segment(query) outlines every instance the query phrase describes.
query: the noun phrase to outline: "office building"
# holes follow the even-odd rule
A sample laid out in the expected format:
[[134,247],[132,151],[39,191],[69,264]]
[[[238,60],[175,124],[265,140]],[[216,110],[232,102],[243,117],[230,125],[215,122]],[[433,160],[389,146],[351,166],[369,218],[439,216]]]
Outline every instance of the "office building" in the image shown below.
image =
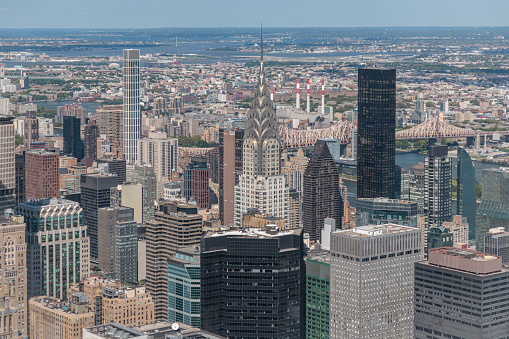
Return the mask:
[[182,322],[199,328],[201,326],[200,317],[201,291],[200,282],[200,250],[199,246],[186,247],[178,248],[175,253],[168,260],[168,321],[173,322]]
[[[135,328],[148,336],[148,339],[163,339],[161,338],[170,339],[226,339],[225,337],[213,334],[196,327],[179,322],[173,323],[167,322],[158,322],[153,324],[139,327]],[[178,329],[173,329],[177,327],[177,326],[173,324],[178,324]]]
[[303,258],[303,246],[302,229],[279,231],[276,225],[271,225],[264,229],[230,230],[217,233],[208,231],[201,241],[201,329],[230,338],[258,338],[262,336],[268,338],[304,338],[304,317],[305,313],[304,288],[305,272]]
[[117,324],[115,321],[111,323],[85,328],[83,330],[83,339],[107,339],[111,338],[134,339],[148,339],[148,336],[141,332],[125,326]]
[[358,133],[357,156],[357,198],[370,198],[385,197],[395,199],[395,120],[396,98],[396,69],[358,69]]
[[453,222],[443,222],[442,225],[446,227],[450,230],[453,235],[453,239],[454,243],[468,244],[469,236],[469,225],[467,221],[467,217],[463,217],[460,215],[453,215]]
[[445,247],[452,247],[454,244],[453,235],[449,228],[443,226],[438,227],[431,227],[429,230],[427,236],[426,253],[426,257],[430,249]]
[[83,209],[83,222],[88,228],[88,232],[90,239],[90,256],[95,259],[98,258],[98,209],[110,206],[111,188],[117,186],[117,181],[118,179],[116,175],[106,175],[95,173],[91,174],[86,174],[81,176],[81,206]]
[[234,200],[235,186],[239,181],[239,177],[242,172],[242,153],[243,141],[245,129],[220,129],[219,132],[219,193],[219,212],[222,225],[229,225],[233,224],[234,216]]
[[243,150],[242,173],[239,179],[239,184],[235,186],[234,217],[234,226],[240,227],[242,215],[254,208],[263,213],[283,218],[288,221],[289,208],[288,203],[288,188],[285,182],[285,176],[280,173],[281,165],[281,147],[280,136],[278,131],[277,116],[274,110],[264,72],[263,59],[263,51],[254,99],[251,104],[251,108],[247,114],[246,130],[243,141]]
[[42,150],[26,151],[25,154],[25,199],[42,199],[46,198],[59,197],[60,194],[59,189],[59,155],[58,153]]
[[0,311],[2,315],[2,320],[0,323],[0,337],[12,339],[20,339],[28,337],[27,328],[28,324],[27,293],[27,266],[26,255],[27,247],[25,237],[25,232],[26,226],[23,222],[23,218],[19,216],[13,216],[9,218],[0,215],[0,250],[5,259],[0,261],[0,270],[4,272],[0,277],[0,284],[3,288],[0,291]]
[[417,221],[418,217],[417,210],[417,203],[403,200],[383,198],[358,198],[356,201],[356,226],[374,225],[378,225],[390,223],[395,223],[399,225],[414,227],[417,227]]
[[483,169],[482,174],[482,200],[477,210],[476,223],[476,249],[483,252],[484,244],[484,234],[493,228],[504,227],[507,231],[509,222],[509,197],[507,193],[509,190],[509,169],[502,167],[496,168]]
[[0,214],[7,209],[13,209],[15,206],[16,198],[15,194],[16,188],[15,150],[14,127],[13,122],[14,118],[9,116],[0,116],[0,162],[2,165],[0,171]]
[[316,253],[310,252],[306,259],[306,339],[329,339],[329,306],[330,266],[330,253],[327,251],[321,251]]
[[105,135],[107,140],[113,145],[117,141],[122,149],[123,143],[123,105],[107,105],[97,108],[95,116],[97,125],[99,128],[100,134]]
[[509,264],[509,233],[502,227],[500,227],[491,229],[485,234],[484,239],[484,251],[486,254],[498,256],[502,258],[502,264],[506,265]]
[[64,116],[63,123],[63,137],[64,141],[63,152],[65,154],[73,157],[80,161],[83,159],[83,143],[81,138],[80,119],[70,116]]
[[475,239],[475,232],[476,210],[477,205],[476,202],[476,194],[475,171],[471,158],[464,148],[458,148],[457,175],[457,208],[456,213],[467,219],[466,221],[469,226],[469,239]]
[[157,182],[156,175],[152,167],[147,165],[141,166],[135,166],[132,181],[142,185],[142,223],[145,224],[149,220],[151,220],[154,216],[155,208],[155,204],[157,200]]
[[199,208],[208,209],[211,207],[211,200],[212,192],[209,186],[209,171],[206,158],[202,157],[194,157],[185,169],[184,172],[184,197],[189,200],[193,198]]
[[60,299],[65,298],[67,287],[89,275],[90,241],[87,232],[87,227],[83,223],[82,209],[77,202],[61,199],[42,199],[35,201],[22,203],[17,206],[17,214],[24,216],[27,227],[26,235],[27,243],[27,289],[28,297],[41,296],[41,295],[55,297]]
[[25,157],[24,153],[15,153],[15,201],[16,205],[21,202],[25,202]]
[[55,117],[55,122],[62,124],[63,124],[64,120],[64,116],[69,116],[74,117],[80,119],[80,123],[84,125],[86,123],[85,118],[85,111],[83,107],[75,103],[71,103],[73,104],[69,104],[62,106],[58,106],[57,109],[57,113]]
[[328,149],[326,141],[319,139],[316,143],[312,154],[303,177],[302,213],[303,227],[304,232],[308,234],[312,242],[321,242],[321,231],[323,228],[325,218],[332,218],[337,220],[337,228],[341,230],[341,219],[343,215],[343,204],[340,192],[340,175],[333,158]]
[[32,142],[37,142],[39,138],[39,121],[37,118],[35,111],[27,111],[24,120],[24,132],[23,136],[24,144],[25,149],[30,150]]
[[97,154],[98,156],[97,147],[97,141],[100,135],[99,129],[95,121],[91,120],[87,124],[84,129],[84,157],[93,160],[97,160]]
[[136,163],[137,157],[137,143],[140,138],[141,132],[140,92],[140,50],[130,49],[123,50],[123,145],[123,149],[124,157],[128,163]]
[[418,339],[431,338],[462,338],[466,339],[493,338],[506,338],[509,326],[509,309],[506,302],[509,277],[509,271],[502,267],[502,261],[500,257],[488,255],[470,250],[447,247],[430,250],[428,254],[428,261],[424,261],[415,263],[415,331],[414,338]]
[[[53,297],[45,297],[39,296],[28,300],[30,321],[29,322],[31,339],[81,339],[83,328],[94,325],[94,313],[90,312],[87,307],[86,298],[81,297],[81,302],[75,303],[69,303]],[[79,302],[80,296],[76,296]]]
[[333,232],[331,236],[330,321],[330,339],[379,338],[413,338],[413,277],[414,263],[421,259],[421,231],[415,228],[393,224],[360,226],[353,229]]
[[154,219],[148,221],[146,227],[146,275],[147,291],[151,294],[155,303],[155,308],[154,319],[157,321],[168,321],[168,273],[167,260],[180,247],[185,247],[199,245],[202,234],[202,216],[198,214],[197,206],[174,203],[163,203],[155,214]]
[[119,185],[115,187],[111,188],[110,197],[110,207],[118,206],[118,207],[122,206],[132,208],[134,213],[133,217],[135,222],[139,224],[143,224],[143,185],[136,183],[127,183],[123,185]]
[[162,132],[149,132],[149,137],[138,140],[138,147],[137,164],[140,165],[145,164],[153,167],[158,181],[165,179],[171,180],[173,172],[178,171],[178,139],[174,138],[167,138],[166,134]]
[[287,161],[286,156],[286,152],[283,152],[283,158],[285,161],[282,167],[281,172],[286,175],[286,183],[290,190],[292,189],[296,190],[299,194],[300,200],[302,196],[304,179],[304,174],[308,165],[309,158],[305,156],[303,150],[299,148],[295,156],[291,156]]
[[132,283],[137,281],[137,250],[138,246],[137,241],[137,224],[134,220],[134,211],[132,208],[120,206],[100,208],[98,211],[98,257],[99,267],[112,278],[117,279],[124,283]]
[[124,159],[120,159],[116,158],[108,159],[103,158],[97,160],[98,165],[102,164],[106,167],[105,171],[106,173],[115,174],[118,176],[118,183],[121,184],[125,184],[127,180],[126,179],[126,162]]
[[121,325],[128,326],[141,326],[154,323],[154,303],[151,295],[146,290],[146,286],[124,286],[119,288],[108,287],[104,287],[101,295],[103,323],[109,323],[114,322]]
[[424,168],[425,174],[425,204],[426,226],[428,230],[432,227],[440,227],[444,221],[449,222],[452,217],[452,162],[448,155],[448,146],[437,145],[429,147],[429,153],[425,160]]

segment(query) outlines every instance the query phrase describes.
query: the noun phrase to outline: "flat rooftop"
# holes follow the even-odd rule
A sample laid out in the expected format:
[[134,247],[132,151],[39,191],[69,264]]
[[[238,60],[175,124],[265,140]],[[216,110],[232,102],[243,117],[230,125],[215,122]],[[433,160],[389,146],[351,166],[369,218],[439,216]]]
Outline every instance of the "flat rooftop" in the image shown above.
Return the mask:
[[77,202],[65,199],[57,198],[50,198],[46,199],[42,199],[31,201],[25,202],[18,204],[21,206],[34,207],[32,208],[38,207],[42,207],[52,205],[52,206],[65,205],[70,205],[68,204],[76,205],[80,205]]
[[124,326],[114,323],[110,323],[110,324],[91,327],[86,328],[85,330],[92,334],[94,334],[100,338],[113,338],[117,339],[118,338],[122,339],[137,338],[147,338],[147,336],[143,333],[128,327]]
[[274,231],[269,230],[266,228],[252,228],[240,229],[228,230],[216,232],[209,232],[204,236],[212,238],[214,237],[229,236],[237,236],[249,238],[271,238],[284,236],[294,234],[298,234],[298,232],[301,232],[301,229],[296,229],[278,230],[276,224],[271,226],[275,226]]
[[418,230],[412,227],[394,224],[383,224],[381,225],[371,225],[359,226],[352,229],[344,230],[339,230],[334,233],[341,233],[348,236],[357,237],[371,237],[389,234],[401,233],[413,231]]
[[449,247],[441,247],[443,248],[430,249],[428,252],[428,264],[477,275],[484,275],[496,273],[502,271],[502,258],[495,255],[489,255],[472,250]]

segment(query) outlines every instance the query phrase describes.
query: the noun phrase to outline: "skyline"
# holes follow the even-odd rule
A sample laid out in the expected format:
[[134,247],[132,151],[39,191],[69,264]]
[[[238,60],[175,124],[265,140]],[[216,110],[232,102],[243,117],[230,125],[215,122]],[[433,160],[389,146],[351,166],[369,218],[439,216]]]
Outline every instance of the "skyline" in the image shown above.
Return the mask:
[[[295,1],[283,0],[276,2],[266,0],[250,3],[240,3],[229,0],[218,0],[212,4],[202,0],[179,2],[168,2],[157,0],[150,6],[158,11],[140,11],[134,0],[126,0],[120,7],[116,1],[89,0],[86,4],[56,0],[51,4],[30,0],[24,3],[12,2],[0,6],[0,28],[61,28],[191,28],[258,27],[261,20],[268,27],[439,27],[503,27],[509,25],[504,15],[509,9],[509,2],[502,0],[489,0],[483,1],[469,0],[460,2],[455,0],[432,0],[425,2],[394,0],[383,2],[368,0],[351,3],[344,1],[325,0],[318,6],[308,1]],[[252,19],[245,20],[247,12]]]

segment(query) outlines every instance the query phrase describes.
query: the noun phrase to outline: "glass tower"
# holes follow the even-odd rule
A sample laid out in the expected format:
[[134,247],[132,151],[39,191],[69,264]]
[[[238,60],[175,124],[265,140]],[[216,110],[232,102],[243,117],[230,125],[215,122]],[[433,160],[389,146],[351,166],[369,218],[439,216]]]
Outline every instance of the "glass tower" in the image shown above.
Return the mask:
[[476,195],[475,172],[472,161],[468,153],[462,148],[458,148],[457,177],[457,214],[467,218],[467,221],[469,225],[469,239],[475,239],[476,204]]

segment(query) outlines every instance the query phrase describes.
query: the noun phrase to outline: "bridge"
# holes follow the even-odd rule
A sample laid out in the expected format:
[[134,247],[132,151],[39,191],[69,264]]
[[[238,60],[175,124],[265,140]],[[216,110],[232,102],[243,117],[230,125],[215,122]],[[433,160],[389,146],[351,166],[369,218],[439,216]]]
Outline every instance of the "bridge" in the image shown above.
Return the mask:
[[[442,138],[467,138],[471,141],[478,136],[493,136],[493,131],[478,131],[468,128],[461,128],[450,124],[444,121],[442,112],[429,118],[420,124],[408,129],[402,130],[396,132],[396,140],[438,140]],[[329,128],[323,129],[301,130],[289,129],[286,124],[280,125],[279,130],[283,148],[289,148],[310,147],[314,146],[317,140],[321,138],[330,138],[339,139],[343,145],[350,143],[351,135],[353,124],[348,121],[339,121]],[[494,131],[501,135],[509,135],[509,131]]]

